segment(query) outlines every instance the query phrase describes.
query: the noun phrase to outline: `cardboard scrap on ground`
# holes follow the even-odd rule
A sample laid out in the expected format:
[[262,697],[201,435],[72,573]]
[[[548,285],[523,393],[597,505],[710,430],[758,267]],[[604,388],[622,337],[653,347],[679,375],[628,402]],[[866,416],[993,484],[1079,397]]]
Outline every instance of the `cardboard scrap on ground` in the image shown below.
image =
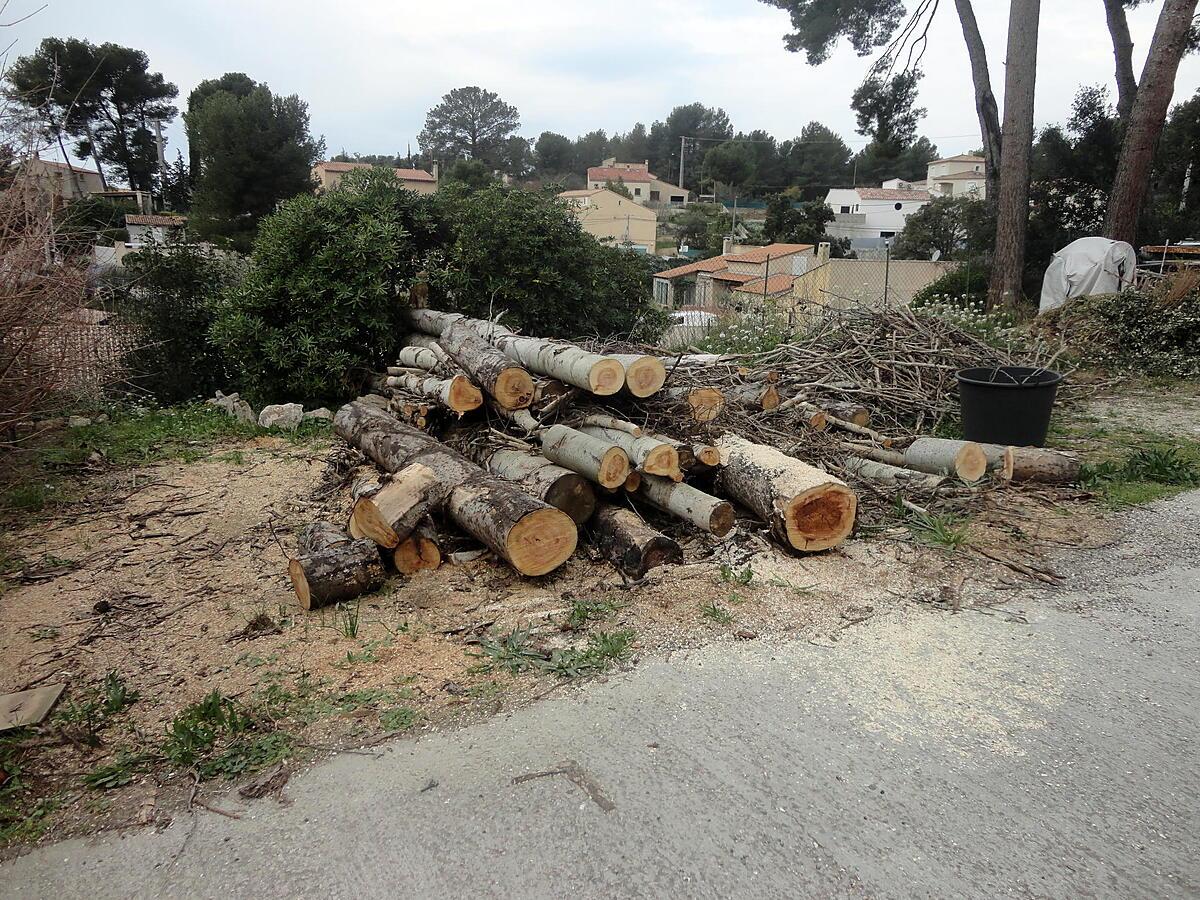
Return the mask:
[[53,684],[0,696],[0,731],[39,723],[54,705],[65,688],[65,684]]

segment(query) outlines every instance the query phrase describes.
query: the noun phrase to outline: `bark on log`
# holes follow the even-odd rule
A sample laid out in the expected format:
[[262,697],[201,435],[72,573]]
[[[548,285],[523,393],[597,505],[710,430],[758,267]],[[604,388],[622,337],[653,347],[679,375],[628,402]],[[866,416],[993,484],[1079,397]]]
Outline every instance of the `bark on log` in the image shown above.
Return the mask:
[[702,423],[713,421],[725,408],[725,398],[721,391],[713,387],[691,388],[681,388],[669,388],[663,392],[668,398],[679,403],[686,404],[693,420]]
[[735,525],[735,515],[732,505],[727,501],[710,495],[690,485],[655,476],[644,476],[636,495],[656,508],[673,515],[717,537],[724,537]]
[[524,575],[542,575],[558,567],[573,553],[577,540],[577,528],[568,515],[532,497],[517,486],[484,472],[481,468],[424,433],[411,428],[366,405],[354,401],[342,407],[335,416],[334,429],[338,435],[367,454],[382,470],[395,472],[416,461],[434,470],[440,483],[451,488],[445,508],[455,524],[482,542]]
[[546,458],[586,477],[606,488],[614,489],[623,486],[630,472],[630,461],[625,451],[619,447],[565,426],[555,425],[545,431],[541,436],[542,452]]
[[608,415],[589,415],[582,420],[581,425],[623,431],[634,437],[642,437],[644,433],[642,428],[634,423]]
[[543,427],[528,409],[505,409],[495,402],[491,402],[490,409],[501,417],[517,426],[528,434],[538,431]]
[[753,411],[772,411],[779,407],[781,402],[778,390],[774,384],[756,384],[738,385],[725,390],[724,395],[727,401]]
[[1012,447],[1003,445],[980,443],[979,447],[983,450],[987,463],[987,471],[995,473],[1000,480],[1011,481],[1013,476],[1014,458]]
[[420,522],[443,504],[449,491],[449,486],[442,484],[433,470],[420,463],[413,463],[398,471],[392,480],[371,495],[360,497],[355,503],[351,517],[352,533],[359,533],[384,548],[393,548],[410,535]]
[[339,527],[328,522],[318,522],[307,527],[300,537],[298,555],[289,561],[288,571],[300,605],[307,610],[347,601],[380,587],[387,577],[377,548],[370,540],[355,540]]
[[828,425],[828,415],[825,410],[807,401],[803,395],[796,395],[781,402],[772,412],[777,415],[792,409],[798,409],[804,417],[805,424],[817,431],[824,431]]
[[979,481],[986,473],[989,465],[987,455],[978,443],[936,438],[918,438],[901,451],[860,444],[842,443],[842,447],[857,456],[895,466],[938,475],[955,475],[968,484]]
[[682,552],[678,543],[644,523],[637,514],[628,509],[604,503],[597,511],[590,527],[590,533],[593,541],[603,555],[623,573],[632,579],[641,579],[650,569],[672,562],[682,561]]
[[446,338],[452,329],[456,335],[463,329],[471,330],[484,341],[495,347],[530,371],[549,376],[600,396],[616,394],[625,384],[625,368],[618,360],[587,351],[575,345],[564,342],[518,335],[504,327],[488,321],[428,310],[410,310],[410,319],[416,328]]
[[842,481],[821,470],[788,456],[772,447],[756,444],[734,434],[726,434],[716,443],[726,463],[716,478],[719,488],[768,523],[775,538],[799,550],[818,551],[837,546],[849,536],[854,524],[858,498]]
[[386,379],[387,385],[434,401],[461,416],[480,407],[483,402],[482,392],[464,375],[457,375],[447,379],[431,377],[422,372],[418,373],[393,367],[388,371],[402,374],[389,374]]
[[427,520],[422,523],[392,551],[393,564],[397,571],[404,575],[411,575],[420,570],[436,570],[443,563],[439,535],[431,523]]
[[[457,365],[469,375],[471,379],[506,409],[519,409],[529,407],[534,395],[534,382],[530,374],[502,351],[490,344],[473,329],[461,322],[452,322],[439,338],[439,342]],[[422,310],[409,313],[422,313],[431,311]]]
[[1070,483],[1078,481],[1081,469],[1081,462],[1077,457],[1058,451],[1027,447],[1013,447],[1012,452],[1012,480],[1017,482]]
[[489,454],[484,462],[487,469],[495,475],[519,484],[535,497],[564,512],[578,525],[585,523],[592,515],[596,506],[595,492],[587,479],[577,473],[552,463],[542,456],[515,450],[498,450]]
[[[432,371],[438,368],[442,363],[442,359],[431,348],[420,346],[405,346],[399,351],[397,359],[397,366],[403,368],[417,368],[427,371]],[[401,374],[398,372],[394,372],[390,366],[388,370],[389,375]]]
[[863,428],[870,427],[871,413],[867,407],[851,402],[833,402],[825,404],[825,409],[827,413],[841,420]]
[[626,431],[590,426],[582,426],[579,430],[583,433],[623,449],[631,462],[639,471],[648,474],[668,477],[677,481],[682,480],[679,455],[673,443],[646,436],[636,437]]
[[667,373],[663,363],[658,357],[634,354],[615,354],[610,357],[621,363],[625,373],[625,389],[635,398],[645,398],[656,394],[665,384]]
[[946,481],[944,476],[929,474],[876,461],[851,456],[844,463],[844,467],[848,472],[878,483],[912,488],[925,491],[934,491]]

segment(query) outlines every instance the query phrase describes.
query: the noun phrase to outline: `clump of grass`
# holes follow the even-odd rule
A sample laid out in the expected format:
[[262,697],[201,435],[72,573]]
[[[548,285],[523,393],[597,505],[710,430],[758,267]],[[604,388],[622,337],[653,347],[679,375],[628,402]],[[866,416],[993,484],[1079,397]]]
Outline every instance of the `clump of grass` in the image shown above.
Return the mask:
[[482,659],[486,671],[503,670],[513,675],[533,669],[538,662],[546,660],[546,655],[533,646],[531,630],[516,627],[510,632],[497,638],[491,635],[484,636],[479,642],[479,653],[474,654]]
[[166,738],[161,748],[164,759],[177,766],[191,766],[211,752],[219,739],[246,731],[252,727],[253,721],[242,712],[233,700],[215,690],[201,700],[187,707],[174,718],[168,727]]
[[754,573],[751,565],[748,564],[745,568],[739,571],[727,564],[723,564],[720,569],[722,582],[744,586],[750,585],[754,578]]
[[116,670],[110,670],[105,676],[102,686],[102,710],[107,715],[115,715],[134,703],[139,697],[139,692],[128,687],[123,677]]
[[1135,450],[1123,459],[1105,461],[1094,465],[1084,465],[1081,474],[1081,483],[1088,489],[1101,495],[1107,504],[1114,507],[1136,505],[1169,496],[1189,487],[1200,485],[1200,464],[1194,454],[1185,454],[1179,447],[1149,447]]
[[620,629],[613,631],[600,631],[590,636],[586,644],[581,647],[558,648],[548,651],[535,645],[529,630],[516,629],[499,639],[487,637],[481,641],[478,656],[484,659],[482,671],[504,670],[513,675],[528,671],[542,671],[566,678],[581,677],[600,673],[629,655],[636,633],[633,629]]
[[733,616],[729,610],[714,601],[700,605],[699,610],[701,615],[705,618],[718,624],[728,624],[732,622]]
[[949,514],[940,514],[914,510],[909,512],[907,526],[918,540],[929,545],[942,547],[953,551],[958,549],[969,539],[966,524],[959,518]]
[[147,759],[146,755],[123,750],[110,762],[97,767],[82,778],[83,782],[87,787],[97,790],[109,790],[121,787],[131,782],[138,773],[144,769]]
[[346,604],[338,604],[336,608],[336,629],[344,636],[348,638],[356,638],[359,632],[360,620],[360,600],[356,600],[353,606]]
[[563,630],[575,632],[583,630],[589,622],[603,620],[609,616],[621,606],[610,600],[602,599],[574,598],[568,615],[562,626]]
[[401,706],[384,712],[380,717],[380,725],[387,731],[405,731],[413,727],[420,718],[418,711],[410,707]]

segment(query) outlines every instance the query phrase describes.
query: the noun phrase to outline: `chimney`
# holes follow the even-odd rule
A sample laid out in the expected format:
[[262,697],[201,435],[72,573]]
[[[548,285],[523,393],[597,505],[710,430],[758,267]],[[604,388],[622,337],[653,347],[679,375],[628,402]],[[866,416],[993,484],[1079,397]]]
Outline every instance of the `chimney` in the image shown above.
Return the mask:
[[722,251],[722,255],[727,255],[731,254],[733,246],[733,240],[732,236],[726,236],[723,240]]
[[439,178],[439,164],[436,161],[432,163],[431,172],[435,182],[438,182]]

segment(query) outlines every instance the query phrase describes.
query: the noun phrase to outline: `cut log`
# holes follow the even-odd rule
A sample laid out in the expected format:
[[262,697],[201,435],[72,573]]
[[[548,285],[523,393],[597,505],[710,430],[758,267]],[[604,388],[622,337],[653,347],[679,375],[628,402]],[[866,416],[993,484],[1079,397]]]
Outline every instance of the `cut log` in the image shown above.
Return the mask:
[[633,397],[644,398],[654,395],[664,386],[667,376],[666,367],[658,357],[633,354],[615,354],[610,357],[620,362],[625,370],[625,388]]
[[718,489],[748,508],[769,525],[776,539],[798,550],[817,551],[837,546],[849,536],[854,524],[858,498],[842,481],[823,471],[793,458],[772,447],[756,444],[734,434],[726,434],[717,443],[725,464],[717,476]]
[[404,575],[411,575],[418,571],[427,570],[436,570],[443,563],[439,537],[431,522],[425,521],[419,525],[406,539],[400,542],[392,552],[393,563],[397,571]]
[[926,491],[934,491],[945,482],[945,476],[929,474],[876,461],[857,457],[850,457],[844,463],[844,469],[862,478],[883,484]]
[[679,455],[673,443],[646,436],[636,437],[626,431],[590,426],[583,426],[579,430],[583,433],[619,447],[625,451],[631,462],[639,471],[648,474],[664,476],[678,480],[682,479]]
[[298,555],[289,561],[288,571],[299,603],[307,611],[353,599],[382,585],[387,576],[376,545],[368,540],[354,540],[342,529],[332,523],[316,522],[306,528],[300,536]]
[[922,437],[915,440],[906,448],[897,450],[847,442],[840,445],[847,451],[862,458],[936,475],[955,475],[966,483],[975,483],[988,472],[988,458],[982,447],[978,443],[948,439]]
[[622,448],[562,425],[555,425],[543,432],[541,437],[542,451],[546,458],[586,477],[606,488],[614,489],[623,486],[630,472],[630,459]]
[[458,414],[459,416],[479,408],[483,401],[482,393],[466,376],[458,375],[445,379],[427,376],[423,372],[419,374],[394,367],[388,371],[404,374],[389,374],[386,379],[387,385],[434,401]]
[[493,397],[503,409],[519,409],[529,407],[534,394],[534,383],[530,374],[502,351],[491,345],[473,329],[460,322],[453,322],[439,338],[439,342],[453,361],[469,375],[472,381]]
[[1059,451],[1029,447],[1012,447],[1012,480],[1019,482],[1072,483],[1078,481],[1081,469],[1081,462],[1076,456]]
[[515,485],[487,473],[460,454],[422,432],[405,425],[367,405],[352,401],[341,408],[334,418],[335,433],[365,453],[384,471],[395,472],[416,461],[435,471],[440,484],[451,488],[444,508],[457,526],[478,539],[523,575],[543,575],[558,567],[573,553],[577,540],[577,527],[567,514],[538,500]]
[[824,431],[828,426],[829,415],[825,410],[806,400],[801,394],[785,400],[772,411],[777,415],[791,409],[796,409],[800,414],[807,425],[817,431]]
[[721,452],[718,447],[712,445],[702,444],[694,444],[692,447],[692,452],[696,462],[708,468],[716,468],[723,464]]
[[690,485],[655,476],[645,476],[636,495],[656,508],[673,515],[717,537],[724,537],[735,525],[734,509],[728,501],[710,495]]
[[440,366],[451,368],[457,371],[461,370],[438,341],[437,337],[417,332],[407,336],[403,342],[406,348],[416,348],[428,350],[435,356]]
[[867,407],[851,402],[840,401],[828,403],[824,405],[826,411],[831,415],[843,421],[862,427],[870,427],[871,413]]
[[724,393],[726,401],[737,405],[751,411],[772,411],[780,406],[780,399],[778,391],[774,384],[766,383],[764,384],[749,384],[739,385],[726,389]]
[[623,488],[627,493],[634,493],[638,491],[643,479],[643,474],[636,470],[631,470],[625,481]]
[[650,569],[669,563],[676,563],[682,561],[682,552],[678,543],[649,526],[632,510],[604,503],[596,512],[589,529],[593,541],[602,554],[624,574],[632,579],[641,579]]
[[987,469],[1002,480],[1009,481],[1013,480],[1014,464],[1014,448],[1009,446],[982,443],[978,445],[983,451],[987,461]]
[[720,390],[712,387],[690,388],[669,388],[663,392],[665,396],[679,403],[686,404],[693,420],[700,423],[709,422],[718,417],[725,407],[725,398]]
[[642,428],[636,424],[610,415],[589,415],[582,420],[581,425],[623,431],[634,437],[642,437],[644,432]]
[[[428,347],[416,346],[405,346],[398,352],[397,367],[404,368],[417,368],[428,371],[436,369],[443,361],[438,354]],[[393,375],[401,374],[389,367],[388,374]]]
[[589,481],[581,475],[551,462],[542,456],[516,450],[498,450],[490,453],[484,462],[487,469],[495,475],[519,484],[534,496],[569,515],[577,525],[581,525],[591,517],[596,507],[595,493]]
[[485,342],[494,346],[532,372],[548,376],[600,396],[615,394],[621,390],[625,381],[625,368],[618,360],[587,351],[575,345],[564,342],[518,335],[495,323],[431,310],[409,310],[412,324],[420,330],[440,335],[444,345],[451,332],[457,335],[464,329],[471,330]]
[[360,497],[355,503],[351,517],[352,533],[359,533],[385,548],[394,548],[411,533],[422,520],[442,505],[450,488],[440,483],[435,472],[425,465],[414,463],[397,472],[391,481],[369,496]]

